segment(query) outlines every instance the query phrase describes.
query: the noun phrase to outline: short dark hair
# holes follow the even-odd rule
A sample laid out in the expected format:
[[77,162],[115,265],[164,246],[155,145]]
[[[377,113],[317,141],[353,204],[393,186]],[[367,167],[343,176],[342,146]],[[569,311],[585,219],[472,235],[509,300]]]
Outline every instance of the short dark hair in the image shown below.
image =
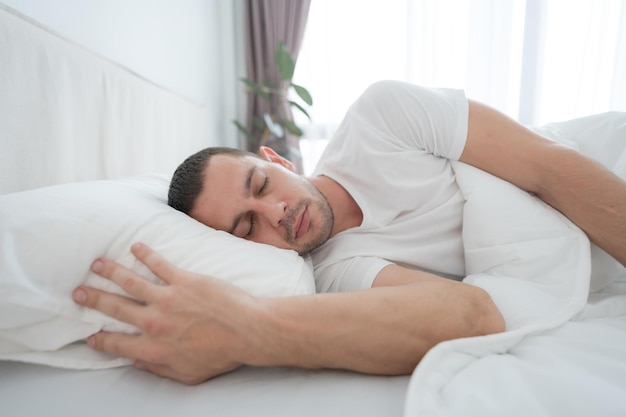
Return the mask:
[[186,214],[192,210],[196,200],[202,191],[204,183],[204,173],[212,156],[221,154],[236,157],[243,157],[249,155],[256,155],[239,149],[224,147],[209,147],[199,151],[185,159],[178,167],[175,171],[171,180],[168,195],[168,205]]

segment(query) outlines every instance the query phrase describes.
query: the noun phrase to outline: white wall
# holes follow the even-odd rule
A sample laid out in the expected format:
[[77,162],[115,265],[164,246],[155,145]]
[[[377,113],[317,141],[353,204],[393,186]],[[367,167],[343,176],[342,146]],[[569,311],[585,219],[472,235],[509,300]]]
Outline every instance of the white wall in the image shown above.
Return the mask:
[[243,54],[240,48],[244,37],[240,36],[242,7],[240,1],[222,0],[0,0],[9,6],[34,19],[64,36],[126,67],[152,82],[167,88],[207,107],[207,115],[213,128],[214,138],[210,138],[207,145],[226,145],[233,146],[237,145],[236,132],[230,120],[237,118],[238,108],[242,108],[237,78],[243,74]]

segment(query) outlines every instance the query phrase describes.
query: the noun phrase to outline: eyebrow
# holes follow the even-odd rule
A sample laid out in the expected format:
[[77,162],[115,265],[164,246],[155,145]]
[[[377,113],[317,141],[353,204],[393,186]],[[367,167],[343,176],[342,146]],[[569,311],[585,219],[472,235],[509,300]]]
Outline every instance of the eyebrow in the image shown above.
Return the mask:
[[[246,177],[244,189],[244,196],[248,198],[251,194],[251,185],[253,176],[256,170],[258,169],[256,165],[248,170]],[[240,211],[235,217],[232,223],[231,227],[229,231],[230,234],[234,234],[237,227],[244,215],[244,213]]]

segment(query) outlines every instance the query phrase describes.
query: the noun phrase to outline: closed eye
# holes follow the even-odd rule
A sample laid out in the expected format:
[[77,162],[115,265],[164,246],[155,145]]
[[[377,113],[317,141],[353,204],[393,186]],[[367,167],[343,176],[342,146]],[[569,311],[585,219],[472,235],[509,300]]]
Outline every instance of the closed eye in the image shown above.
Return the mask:
[[[256,224],[256,215],[251,213],[250,218],[250,227],[248,232],[245,237],[249,237],[250,236],[254,233]],[[265,192],[266,192],[269,186],[270,182],[269,176],[265,176],[264,180],[260,188],[259,187],[258,195],[260,196]]]
[[250,217],[250,227],[248,232],[245,237],[249,237],[250,236],[254,233],[255,227],[255,217],[256,217],[253,213]]
[[[257,196],[262,196],[267,190],[270,184],[270,180],[268,176],[266,174],[265,176],[262,183],[260,188],[258,189]],[[256,216],[253,212],[251,215],[250,213],[250,227],[247,233],[243,238],[247,238],[253,234],[255,230],[256,222]]]
[[267,190],[268,186],[269,186],[270,180],[268,176],[265,176],[264,182],[259,190],[259,195],[263,194],[263,192]]

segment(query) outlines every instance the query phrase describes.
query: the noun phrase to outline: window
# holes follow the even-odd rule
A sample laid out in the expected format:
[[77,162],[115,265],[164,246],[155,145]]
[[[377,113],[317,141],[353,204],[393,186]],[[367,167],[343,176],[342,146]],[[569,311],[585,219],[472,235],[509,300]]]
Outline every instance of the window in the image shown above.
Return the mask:
[[298,119],[305,127],[305,139],[302,143],[306,171],[310,172],[325,141],[331,137],[349,106],[370,83],[383,79],[402,80],[422,85],[461,88],[472,98],[493,106],[525,124],[537,124],[573,118],[609,110],[626,110],[626,3],[620,0],[340,0],[313,0],[294,80],[310,89],[315,101],[311,111],[312,121]]

